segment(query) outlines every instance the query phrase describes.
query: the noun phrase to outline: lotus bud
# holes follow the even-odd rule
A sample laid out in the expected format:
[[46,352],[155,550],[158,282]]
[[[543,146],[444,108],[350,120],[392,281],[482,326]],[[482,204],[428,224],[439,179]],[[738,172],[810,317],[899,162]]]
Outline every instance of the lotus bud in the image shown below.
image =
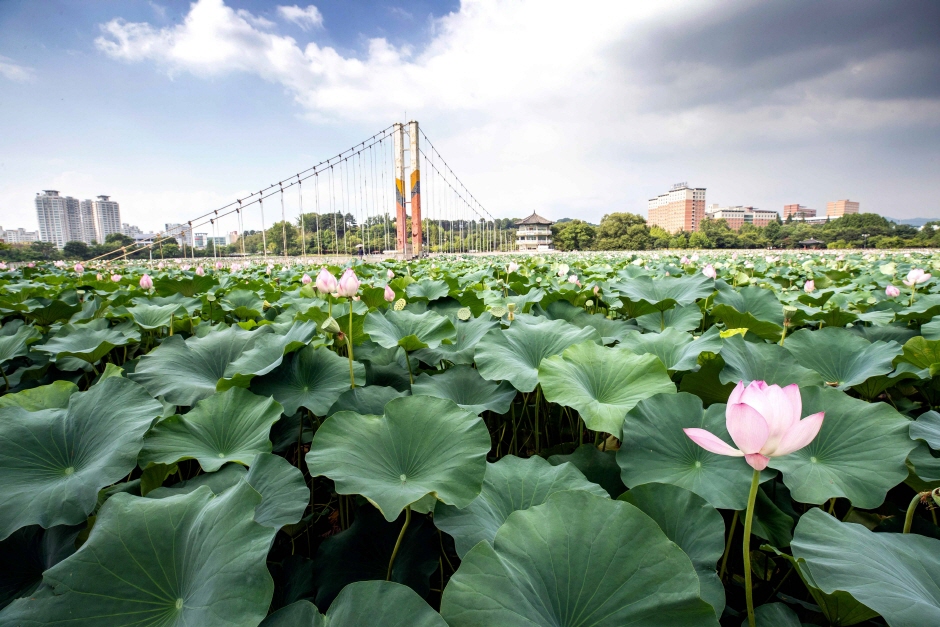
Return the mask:
[[343,274],[339,281],[337,292],[341,297],[351,298],[356,295],[360,287],[360,283],[354,271],[349,267]]
[[54,266],[58,268],[62,268],[65,267],[65,262],[60,260],[58,260],[54,262]]
[[199,276],[203,276],[206,274],[202,265],[199,265],[194,273]]
[[337,291],[337,287],[338,283],[334,275],[325,268],[322,268],[316,279],[316,285],[317,291],[321,294],[331,294]]
[[810,279],[804,283],[803,289],[807,294],[811,293],[816,290],[814,280]]
[[688,265],[690,262],[689,258],[685,256],[683,256],[680,260],[680,265]]
[[593,289],[593,292],[595,296],[599,296],[600,291],[600,287],[596,285],[595,285]]
[[217,270],[221,270],[224,266],[225,265],[221,262],[216,262],[215,266]]
[[384,300],[387,302],[391,302],[395,300],[395,293],[390,286],[386,285],[384,291]]
[[702,271],[702,274],[711,279],[716,279],[717,273],[714,267],[710,264],[706,264]]
[[101,273],[98,273],[96,276],[96,280],[98,281],[102,281],[103,279],[103,277]]
[[73,268],[76,274],[83,274],[84,272],[84,266],[80,263],[76,263]]
[[153,288],[153,283],[152,279],[149,275],[145,273],[140,279],[139,284],[142,289],[149,290]]
[[569,284],[570,283],[572,284],[576,284],[579,282],[578,279],[577,275],[570,275],[567,280]]
[[691,256],[690,261],[693,262],[697,262],[699,259],[699,255],[696,253],[695,253]]
[[388,269],[386,275],[387,276],[387,280],[391,281],[395,276],[395,273],[390,269]]
[[894,298],[900,295],[900,291],[897,287],[892,285],[888,285],[885,290],[886,295],[890,298]]
[[265,273],[267,274],[265,275],[270,275],[273,271],[274,270],[274,266],[273,264],[269,264],[266,268]]
[[165,265],[163,261],[162,261],[158,263],[157,268],[161,270],[165,269]]
[[309,285],[313,281],[309,274],[305,273],[304,273],[302,277],[301,281],[303,285]]
[[337,321],[332,317],[328,317],[321,326],[323,330],[329,333],[334,334],[340,333],[341,329]]
[[36,264],[33,262],[29,262],[28,264],[27,262],[27,267],[30,268],[35,268]]
[[513,273],[518,271],[520,266],[516,263],[514,262],[510,262],[507,266],[507,273]]
[[117,274],[113,274],[111,277],[111,281],[116,283],[121,281],[122,277],[121,275]]

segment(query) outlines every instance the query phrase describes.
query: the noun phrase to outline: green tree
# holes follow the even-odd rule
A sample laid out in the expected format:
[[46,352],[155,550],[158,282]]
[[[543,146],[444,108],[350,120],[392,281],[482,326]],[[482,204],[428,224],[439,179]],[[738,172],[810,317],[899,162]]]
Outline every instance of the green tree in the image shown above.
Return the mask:
[[127,246],[131,245],[135,243],[134,239],[125,235],[121,233],[111,233],[106,236],[105,240],[105,244],[116,244],[120,246]]
[[648,250],[652,244],[652,239],[644,218],[636,214],[623,212],[616,212],[604,215],[596,231],[596,248],[602,250]]
[[78,241],[68,241],[63,248],[63,252],[66,257],[72,259],[87,259],[89,256],[89,247],[84,242]]
[[576,219],[556,224],[552,226],[554,245],[556,249],[565,251],[582,250],[589,250],[594,246],[596,234],[595,227],[581,220]]
[[713,243],[703,231],[694,231],[689,238],[689,247],[695,249],[707,249],[715,247]]

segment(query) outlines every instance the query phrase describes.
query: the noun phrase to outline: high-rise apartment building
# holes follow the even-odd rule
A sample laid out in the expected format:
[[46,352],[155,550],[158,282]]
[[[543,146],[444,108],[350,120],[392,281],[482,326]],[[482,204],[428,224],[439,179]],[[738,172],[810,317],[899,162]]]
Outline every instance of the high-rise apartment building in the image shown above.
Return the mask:
[[103,243],[109,234],[122,232],[122,225],[119,206],[117,202],[111,201],[109,196],[99,195],[96,200],[91,202],[95,232],[95,238],[99,243]]
[[817,211],[815,210],[799,204],[790,204],[784,205],[783,214],[783,219],[785,220],[790,217],[797,219],[813,218],[817,216]]
[[749,206],[737,206],[721,207],[717,203],[709,206],[706,212],[706,217],[716,220],[721,219],[725,219],[730,229],[737,231],[745,224],[751,224],[762,227],[774,222],[778,219],[778,215],[776,211],[764,210]]
[[70,209],[77,200],[73,198],[60,196],[58,190],[44,190],[41,194],[37,194],[35,201],[40,237],[41,241],[50,242],[61,248],[71,239],[72,231],[69,220]]
[[174,237],[180,245],[193,245],[193,233],[192,228],[189,224],[171,223],[166,223],[164,232],[161,236],[166,237]]
[[844,200],[840,200],[827,202],[827,217],[839,217],[850,214],[858,214],[860,203],[846,199]]
[[93,242],[102,243],[102,241],[97,238],[93,207],[93,201],[89,200],[83,200],[80,204],[81,228],[81,240],[87,244],[92,244]]
[[698,230],[701,221],[705,215],[705,188],[690,188],[685,182],[674,185],[668,193],[659,196],[648,201],[648,225],[653,226],[658,226],[671,233],[682,231],[692,232]]

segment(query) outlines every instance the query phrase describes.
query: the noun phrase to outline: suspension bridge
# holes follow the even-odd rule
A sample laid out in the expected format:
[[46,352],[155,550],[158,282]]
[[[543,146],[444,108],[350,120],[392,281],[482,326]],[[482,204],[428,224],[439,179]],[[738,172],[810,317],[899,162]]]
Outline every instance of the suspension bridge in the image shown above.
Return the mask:
[[[489,253],[513,250],[513,232],[505,230],[507,220],[496,220],[463,184],[416,121],[393,124],[352,147],[317,164],[157,234],[153,241],[123,248],[115,260],[177,240],[186,258],[186,246],[192,250],[197,235],[210,238],[213,254],[226,232],[238,232],[239,255],[247,256],[244,222],[247,215],[261,221],[261,256],[288,256],[291,249],[303,257],[331,255],[379,254],[407,259],[433,254]],[[269,225],[280,226],[280,233],[273,233]]]

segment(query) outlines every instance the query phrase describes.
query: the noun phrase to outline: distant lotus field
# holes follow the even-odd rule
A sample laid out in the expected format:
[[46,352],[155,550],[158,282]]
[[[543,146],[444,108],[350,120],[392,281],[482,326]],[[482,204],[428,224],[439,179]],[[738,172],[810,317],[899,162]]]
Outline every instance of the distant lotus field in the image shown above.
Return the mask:
[[338,265],[286,260],[0,265],[0,626],[178,627],[503,627],[940,626],[940,526],[940,257],[919,252],[686,252],[682,254],[555,254],[540,256],[460,256]]

